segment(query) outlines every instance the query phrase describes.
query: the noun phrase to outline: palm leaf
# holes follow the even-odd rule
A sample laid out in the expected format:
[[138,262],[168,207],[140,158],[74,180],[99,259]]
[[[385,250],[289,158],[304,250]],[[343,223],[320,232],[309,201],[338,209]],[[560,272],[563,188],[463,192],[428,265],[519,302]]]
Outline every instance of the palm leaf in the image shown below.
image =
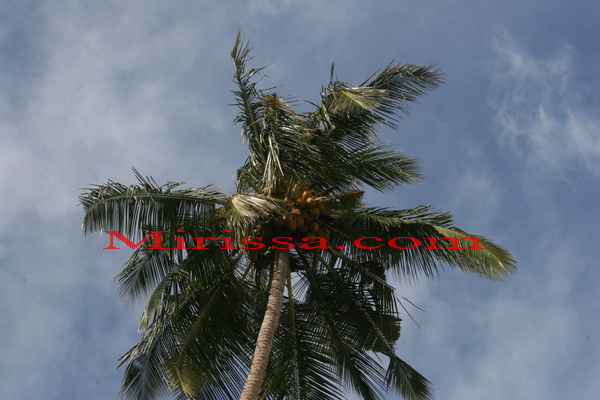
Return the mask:
[[252,301],[249,288],[236,277],[233,272],[223,274],[215,273],[212,281],[194,281],[187,285],[185,292],[181,294],[177,309],[170,317],[176,330],[179,341],[166,364],[171,381],[185,395],[193,397],[206,390],[218,388],[222,392],[234,397],[239,395],[244,381],[246,368],[254,340]]
[[[395,310],[395,298],[390,299],[383,303],[378,302],[379,297],[372,292],[369,287],[362,284],[346,274],[342,264],[342,268],[335,268],[335,261],[329,262],[320,257],[321,264],[326,267],[328,272],[326,276],[330,279],[328,292],[333,294],[330,301],[337,302],[334,306],[345,311],[342,316],[352,316],[352,320],[348,322],[358,328],[355,335],[365,349],[384,354],[390,360],[386,376],[387,385],[402,393],[407,400],[425,400],[432,399],[430,382],[395,355],[394,344],[399,337],[400,329],[400,319]],[[388,302],[393,303],[390,307]]]
[[[452,220],[449,214],[436,211],[426,207],[418,207],[413,209],[399,210],[392,210],[381,208],[362,208],[353,213],[332,215],[335,219],[332,223],[334,230],[332,245],[346,246],[350,257],[359,260],[378,260],[399,276],[415,279],[421,274],[430,277],[437,275],[439,270],[445,264],[492,279],[505,279],[515,267],[515,262],[506,250],[492,243],[482,236],[470,235],[452,225]],[[483,249],[452,248],[452,241],[437,241],[439,249],[429,249],[429,237],[437,238],[452,237],[457,239],[476,238]],[[399,237],[415,238],[423,244],[414,248],[396,249],[385,244],[388,240]],[[382,246],[375,250],[361,249],[354,245],[354,240],[360,237],[377,237],[385,240],[373,244]],[[413,246],[412,242],[406,241],[405,247]]]
[[316,304],[317,320],[323,327],[325,333],[323,339],[332,351],[336,360],[337,373],[344,385],[359,394],[366,399],[379,399],[383,396],[379,388],[384,386],[384,372],[380,365],[376,362],[367,353],[358,337],[356,324],[350,323],[343,317],[345,307],[339,308],[340,303],[336,301],[337,290],[333,291],[327,290],[332,288],[323,284],[328,281],[324,274],[313,271],[307,260],[303,257],[306,274],[304,276],[308,283],[306,302]]
[[128,400],[151,400],[160,399],[164,396],[170,393],[169,386],[169,380],[164,368],[164,363],[176,342],[173,338],[170,325],[166,324],[159,325],[155,324],[145,331],[139,342],[120,359],[121,363],[119,366],[128,363],[125,369],[121,392],[124,398]]
[[[331,351],[323,342],[323,337],[326,332],[319,325],[314,323],[317,314],[314,305],[304,303],[294,298],[291,272],[287,282],[288,296],[283,305],[280,325],[276,333],[273,346],[274,351],[269,363],[267,374],[268,383],[263,389],[263,393],[277,393],[271,398],[282,399],[341,399],[342,395],[339,389],[339,379],[334,366],[335,362]],[[296,257],[292,262],[299,262]]]
[[111,181],[104,185],[96,185],[87,189],[80,197],[80,202],[84,208],[85,214],[83,222],[83,232],[88,233],[104,230],[115,230],[129,237],[138,237],[148,226],[168,228],[179,225],[184,219],[197,214],[214,210],[215,206],[224,204],[226,196],[208,186],[195,189],[174,189],[182,183],[168,183],[164,185],[159,185],[150,178],[145,178],[133,169],[140,184],[127,186]]

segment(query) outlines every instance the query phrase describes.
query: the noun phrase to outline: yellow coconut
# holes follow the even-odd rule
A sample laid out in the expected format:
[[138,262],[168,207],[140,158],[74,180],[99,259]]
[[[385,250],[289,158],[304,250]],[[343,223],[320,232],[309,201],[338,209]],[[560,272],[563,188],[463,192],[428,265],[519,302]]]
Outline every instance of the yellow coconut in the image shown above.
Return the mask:
[[296,221],[292,219],[288,219],[288,220],[286,223],[286,227],[291,231],[295,231],[297,227],[297,223]]
[[311,211],[312,215],[316,218],[318,218],[320,214],[320,211],[318,207],[316,206],[311,209]]
[[318,223],[316,222],[312,222],[311,227],[310,225],[311,231],[312,231],[316,233],[316,231],[317,233],[320,227]]

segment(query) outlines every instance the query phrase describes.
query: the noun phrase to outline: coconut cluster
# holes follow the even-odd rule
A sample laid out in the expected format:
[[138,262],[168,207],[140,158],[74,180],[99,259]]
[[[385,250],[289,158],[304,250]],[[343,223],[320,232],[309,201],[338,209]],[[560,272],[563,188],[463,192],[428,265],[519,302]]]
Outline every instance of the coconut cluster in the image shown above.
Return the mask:
[[284,227],[291,233],[299,235],[301,237],[320,237],[329,238],[329,231],[323,227],[321,217],[325,215],[326,211],[325,203],[318,199],[315,192],[311,190],[303,190],[298,193],[298,197],[294,198],[286,197],[283,199],[289,204],[289,212],[285,215],[279,216],[275,221],[275,226]]
[[[268,243],[272,237],[279,236],[289,236],[297,240],[310,237],[321,237],[329,240],[330,231],[323,226],[324,219],[328,217],[325,202],[323,197],[319,198],[317,193],[305,186],[290,187],[289,181],[281,181],[273,191],[268,195],[282,199],[288,204],[287,213],[279,216],[262,227],[256,227],[252,233],[257,234],[266,235],[263,242]],[[247,249],[249,260],[256,262],[262,254],[265,256],[270,252],[266,249]]]

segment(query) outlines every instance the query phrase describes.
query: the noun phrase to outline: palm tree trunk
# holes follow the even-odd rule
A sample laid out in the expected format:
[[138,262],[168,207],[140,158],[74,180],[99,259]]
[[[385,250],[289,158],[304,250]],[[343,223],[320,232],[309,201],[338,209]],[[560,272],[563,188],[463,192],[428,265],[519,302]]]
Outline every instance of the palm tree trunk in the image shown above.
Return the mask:
[[290,266],[289,254],[289,250],[276,250],[273,273],[267,306],[258,337],[249,373],[240,400],[257,400],[264,379],[274,337],[281,311],[283,299],[283,294],[286,280]]

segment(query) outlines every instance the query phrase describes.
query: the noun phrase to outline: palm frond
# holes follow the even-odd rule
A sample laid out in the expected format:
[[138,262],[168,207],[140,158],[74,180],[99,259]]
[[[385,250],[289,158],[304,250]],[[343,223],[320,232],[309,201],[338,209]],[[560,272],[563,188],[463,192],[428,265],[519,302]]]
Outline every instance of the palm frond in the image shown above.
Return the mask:
[[366,86],[384,90],[388,92],[388,96],[383,100],[378,110],[382,118],[391,118],[383,122],[395,129],[396,124],[387,122],[392,120],[391,116],[399,111],[405,114],[409,112],[407,108],[408,103],[417,101],[419,97],[426,95],[428,92],[438,87],[443,81],[442,73],[431,64],[425,65],[415,65],[411,64],[397,65],[391,64],[369,82],[365,82],[360,86]]
[[331,351],[325,344],[323,340],[324,330],[314,322],[317,315],[314,306],[297,302],[294,304],[288,300],[284,304],[279,325],[273,345],[273,351],[267,372],[267,383],[264,387],[263,393],[272,395],[264,397],[276,399],[293,399],[297,400],[312,399],[316,400],[325,399],[343,399],[339,384],[339,379],[335,366],[335,360]]
[[167,251],[161,250],[154,250],[148,249],[150,243],[146,242],[135,250],[126,263],[124,269],[114,278],[119,286],[119,295],[125,299],[130,304],[139,301],[152,291],[176,266],[172,256]]
[[247,182],[255,182],[251,185],[259,189],[261,193],[268,194],[274,193],[278,179],[281,177],[302,182],[306,170],[310,168],[311,163],[316,162],[319,157],[318,150],[309,142],[310,132],[304,127],[302,119],[294,111],[290,104],[275,94],[269,94],[260,98],[255,111],[259,128],[259,133],[247,136],[249,155],[246,165],[238,170],[238,176]]
[[388,387],[392,387],[400,393],[408,400],[428,400],[432,398],[432,394],[429,381],[407,364],[397,357],[394,349],[394,345],[400,334],[400,320],[395,308],[396,299],[391,291],[392,298],[383,303],[379,303],[380,298],[371,291],[369,287],[356,280],[356,276],[348,275],[344,268],[335,268],[335,261],[329,262],[321,258],[321,262],[326,268],[328,272],[326,276],[330,279],[330,284],[328,292],[332,292],[338,308],[346,309],[345,315],[353,317],[349,322],[357,327],[356,336],[360,341],[365,349],[384,354],[390,361],[386,377]]
[[196,281],[190,283],[180,297],[177,309],[170,317],[179,340],[166,364],[170,379],[176,387],[189,397],[193,397],[207,388],[216,388],[232,397],[239,396],[245,377],[245,373],[254,340],[253,321],[251,292],[232,272],[221,276],[215,275],[212,283]]
[[395,150],[391,149],[387,145],[379,144],[363,149],[358,149],[350,155],[353,162],[350,162],[347,168],[354,167],[353,174],[358,182],[362,183],[381,191],[392,188],[401,184],[414,184],[421,180],[420,168],[416,159],[412,157],[402,154]]
[[[220,250],[217,243],[213,243],[205,250],[190,250],[185,260],[167,274],[150,295],[140,325],[144,332],[139,344],[122,358],[123,363],[128,362],[123,388],[126,398],[138,399],[159,397],[168,387],[192,397],[214,392],[224,393],[231,398],[240,392],[244,377],[242,373],[248,360],[246,356],[250,351],[253,338],[251,304],[250,290],[236,275],[235,270],[239,264],[236,253]],[[223,351],[214,352],[215,345]],[[231,315],[227,320],[222,315]],[[162,379],[163,385],[157,384]]]
[[121,392],[124,399],[131,400],[158,400],[171,393],[169,386],[169,380],[165,372],[164,363],[176,342],[172,336],[171,327],[167,324],[160,325],[156,324],[149,328],[142,336],[139,342],[120,359],[121,363],[119,367],[126,363]]
[[[334,238],[332,244],[347,246],[351,258],[359,260],[378,260],[386,265],[386,269],[396,272],[399,276],[416,280],[420,274],[430,277],[437,275],[440,268],[447,265],[494,280],[506,278],[515,267],[515,262],[506,250],[494,244],[482,236],[470,235],[453,226],[450,214],[436,211],[428,207],[418,207],[413,209],[399,210],[392,210],[381,208],[362,208],[353,213],[333,214]],[[445,237],[459,239],[476,238],[482,249],[456,247],[451,240],[436,240],[437,248],[431,248],[429,238],[441,239]],[[375,250],[369,249],[362,249],[354,245],[354,240],[360,237],[377,237],[383,240],[372,245],[380,247]],[[392,248],[387,242],[395,238],[414,238],[421,244],[413,248],[416,243],[407,239],[396,243],[405,249]]]
[[396,129],[400,114],[408,112],[407,105],[439,86],[443,79],[440,71],[429,65],[414,65],[410,64],[398,65],[391,64],[376,76],[357,86],[341,81],[331,82],[322,92],[321,103],[314,112],[307,115],[307,119],[312,121],[311,126],[323,128],[327,135],[342,141],[344,136],[370,136],[375,134],[376,128],[381,125],[386,125]]
[[[213,259],[219,259],[219,255],[228,254],[221,249],[222,242],[214,239],[203,243],[204,251],[189,251],[198,245],[195,238],[211,237],[222,228],[223,224],[219,223],[217,217],[221,215],[223,207],[213,212],[206,212],[189,218],[181,222],[181,226],[175,231],[165,231],[162,235],[162,243],[166,250],[150,248],[154,241],[146,241],[136,248],[126,263],[124,268],[115,278],[119,288],[119,294],[129,303],[134,303],[151,293],[167,274],[183,264],[188,272],[191,261],[211,263]],[[160,230],[162,227],[148,227],[146,232]],[[180,248],[177,238],[183,239],[184,247]]]
[[234,80],[239,88],[233,92],[237,101],[237,105],[240,109],[240,113],[236,120],[237,123],[242,123],[243,129],[242,133],[247,139],[253,136],[260,136],[260,131],[257,124],[258,119],[256,110],[258,106],[257,98],[263,93],[256,88],[256,82],[253,81],[254,76],[259,73],[265,67],[252,69],[246,72],[246,65],[250,58],[251,47],[249,43],[242,40],[241,34],[239,31],[231,54],[235,68]]
[[193,189],[174,189],[181,184],[171,182],[164,185],[158,185],[153,179],[143,176],[133,169],[140,184],[128,186],[110,181],[104,185],[96,185],[85,190],[80,197],[80,202],[84,208],[85,214],[83,222],[83,230],[85,234],[102,230],[116,230],[127,236],[138,237],[147,226],[168,228],[181,223],[184,219],[197,214],[214,210],[217,205],[225,204],[226,196],[209,186]]
[[307,259],[300,255],[303,260],[306,272],[304,276],[308,282],[307,303],[316,305],[317,321],[323,326],[324,334],[323,339],[332,351],[336,360],[337,372],[341,378],[343,385],[356,392],[366,399],[379,399],[383,397],[380,388],[384,386],[384,372],[381,366],[368,354],[357,330],[357,324],[349,323],[346,311],[348,307],[338,302],[339,288],[333,287],[338,290],[331,291],[332,287],[324,284],[328,281],[326,275],[312,269]]
[[234,223],[239,221],[248,220],[254,223],[281,213],[285,211],[285,202],[267,196],[255,195],[235,194],[228,199],[227,208],[229,218]]
[[430,382],[413,368],[398,357],[392,356],[390,358],[386,376],[386,382],[389,387],[393,388],[400,393],[407,400],[432,400],[434,397]]

